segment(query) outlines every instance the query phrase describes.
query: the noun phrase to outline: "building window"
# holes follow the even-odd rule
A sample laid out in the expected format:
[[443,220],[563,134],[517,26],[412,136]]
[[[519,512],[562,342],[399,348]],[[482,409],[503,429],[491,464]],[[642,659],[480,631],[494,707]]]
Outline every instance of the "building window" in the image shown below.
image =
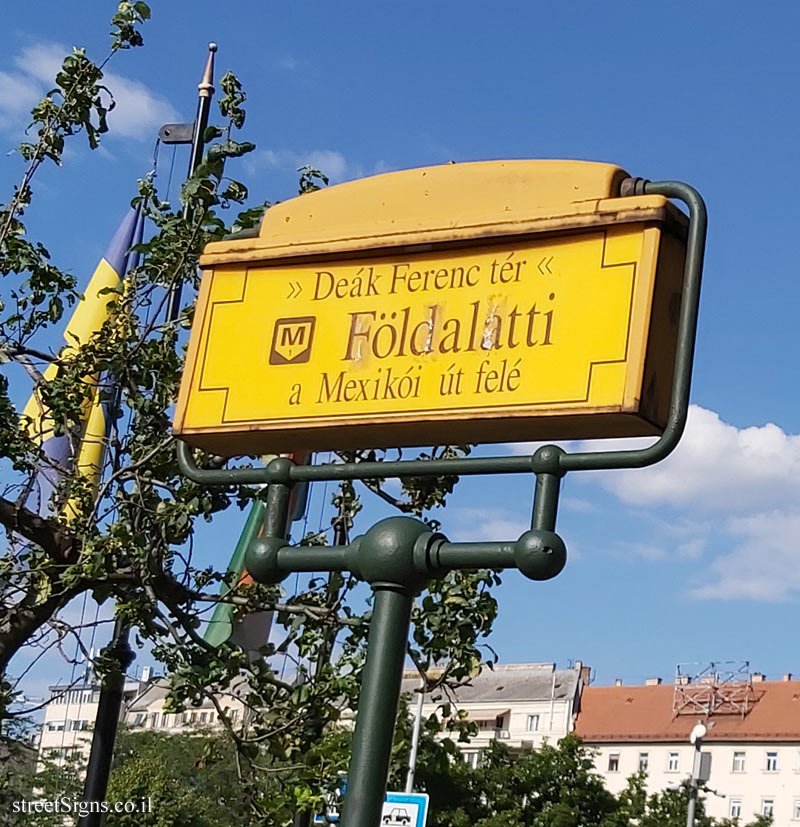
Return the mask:
[[204,711],[200,713],[200,723],[206,723],[208,718],[208,713]]
[[539,727],[539,714],[529,714],[527,717],[527,731],[538,731]]
[[646,752],[640,752],[639,755],[638,767],[640,772],[647,772],[649,764],[649,754]]
[[761,806],[761,813],[763,816],[772,817],[774,813],[774,799],[766,799],[762,799]]
[[745,752],[741,751],[735,751],[733,754],[732,772],[740,773],[745,771]]
[[161,724],[162,728],[167,728],[168,726],[168,720],[169,714],[167,713],[163,713],[162,716]]
[[742,804],[741,799],[731,799],[730,801],[729,814],[730,819],[737,819],[741,817]]
[[237,721],[238,715],[239,710],[235,709],[230,712],[229,719],[230,717],[230,722],[233,723]]
[[800,799],[795,799],[793,805],[792,816],[793,820],[800,820]]
[[463,755],[464,762],[473,769],[477,768],[479,761],[479,753],[476,751],[471,751],[469,752],[464,752]]
[[145,725],[146,720],[147,716],[146,713],[140,712],[135,714],[135,718],[133,722],[133,726],[137,727],[141,727]]
[[619,772],[619,765],[620,753],[610,753],[608,757],[608,772]]
[[679,752],[668,752],[667,772],[677,772],[679,768]]
[[158,717],[158,713],[151,713],[150,716],[150,728],[154,729],[157,728]]
[[778,768],[777,761],[778,763],[778,755],[776,751],[766,751],[766,771],[771,772],[776,772]]
[[65,727],[65,721],[59,721],[57,722],[49,722],[47,726],[48,731],[64,731]]

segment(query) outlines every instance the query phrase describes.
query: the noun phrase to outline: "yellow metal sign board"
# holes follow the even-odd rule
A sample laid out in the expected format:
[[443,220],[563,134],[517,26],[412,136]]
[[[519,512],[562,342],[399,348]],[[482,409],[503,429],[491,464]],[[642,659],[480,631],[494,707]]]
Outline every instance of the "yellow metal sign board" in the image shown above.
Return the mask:
[[176,432],[194,445],[227,455],[299,448],[315,449],[652,434],[663,428],[669,396],[683,259],[680,219],[650,197],[639,211],[593,211],[594,221],[562,220],[560,232],[534,215],[517,234],[500,233],[456,242],[380,247],[315,255],[252,256],[232,254],[205,270],[176,417]]

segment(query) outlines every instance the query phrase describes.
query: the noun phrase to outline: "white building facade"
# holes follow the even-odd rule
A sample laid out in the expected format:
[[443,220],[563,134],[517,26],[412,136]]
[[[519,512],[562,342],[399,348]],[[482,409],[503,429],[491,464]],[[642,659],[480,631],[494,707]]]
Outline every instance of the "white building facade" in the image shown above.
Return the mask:
[[[45,710],[39,746],[39,769],[44,758],[61,765],[73,759],[82,765],[88,760],[94,724],[97,713],[100,691],[100,685],[88,670],[81,682],[69,685],[56,685],[49,687],[51,695]],[[122,716],[124,716],[126,704],[137,695],[146,684],[138,680],[126,680],[124,687]]]
[[163,678],[156,678],[145,687],[127,705],[124,718],[126,725],[132,729],[152,729],[175,734],[189,734],[194,731],[219,728],[221,725],[219,711],[223,712],[235,728],[239,728],[245,721],[246,713],[246,706],[236,693],[235,688],[230,692],[215,696],[216,706],[210,698],[205,697],[201,705],[191,707],[180,713],[167,712],[164,708],[168,691],[168,682]]
[[[573,668],[557,670],[554,663],[540,663],[497,665],[492,669],[486,668],[466,686],[459,688],[452,699],[439,692],[428,693],[424,699],[422,713],[425,718],[437,712],[443,703],[450,703],[453,715],[460,712],[478,727],[478,733],[467,742],[458,745],[468,763],[477,767],[480,754],[494,740],[501,741],[513,749],[539,748],[543,743],[555,743],[572,731],[579,706],[582,688],[589,681],[589,670],[578,661]],[[401,690],[410,697],[410,710],[414,713],[419,682],[416,672],[407,672]]]
[[[77,767],[84,766],[88,760],[100,693],[100,684],[88,673],[80,683],[68,686],[58,685],[50,686],[51,698],[46,707],[38,751],[38,768],[42,770],[44,758],[60,766],[73,761]],[[181,713],[168,713],[164,709],[168,687],[167,681],[162,677],[151,678],[149,668],[143,671],[142,680],[129,680],[125,682],[120,721],[132,729],[152,729],[172,733],[187,733],[220,726],[218,709],[210,699],[205,698],[200,706],[192,707]],[[216,700],[235,728],[245,722],[245,705],[234,692],[219,695]]]
[[[679,784],[691,775],[694,751],[688,737],[696,723],[703,723],[708,730],[701,749],[711,754],[711,772],[704,798],[707,813],[714,818],[740,818],[747,823],[755,814],[772,815],[774,827],[800,827],[800,683],[788,675],[781,681],[766,681],[756,674],[749,685],[734,689],[735,699],[726,687],[703,684],[695,687],[699,705],[691,701],[691,689],[652,681],[646,686],[589,687],[583,693],[581,714],[577,717],[576,732],[595,752],[595,766],[611,792],[620,793],[633,773],[645,771],[648,791],[653,793]],[[688,705],[682,705],[681,698],[690,698]]]

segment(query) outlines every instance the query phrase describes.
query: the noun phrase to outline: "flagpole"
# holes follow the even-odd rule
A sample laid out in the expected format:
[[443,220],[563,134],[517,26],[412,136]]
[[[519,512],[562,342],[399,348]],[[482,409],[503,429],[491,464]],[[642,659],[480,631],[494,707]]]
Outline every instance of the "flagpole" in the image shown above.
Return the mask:
[[[117,731],[123,702],[126,671],[135,657],[129,643],[130,627],[122,621],[116,620],[111,643],[104,650],[104,654],[114,659],[120,666],[106,675],[102,681],[83,794],[83,802],[88,803],[105,801]],[[193,127],[188,178],[192,176],[202,160],[205,133],[208,123],[211,101],[213,94],[214,55],[217,50],[216,44],[211,43],[203,77],[198,87],[198,105],[197,116]],[[180,309],[181,285],[179,281],[169,292],[167,316],[170,321],[176,319]],[[78,820],[78,827],[100,827],[102,820],[102,812],[87,812]],[[189,217],[189,207],[184,207],[183,215],[185,219]]]
[[[111,642],[102,651],[103,656],[113,659],[117,665],[113,670],[105,675],[101,684],[89,758],[87,765],[83,797],[84,802],[101,802],[105,798],[124,693],[126,673],[136,656],[129,643],[130,627],[123,621],[116,619]],[[78,827],[99,827],[102,817],[100,813],[88,813],[79,818]],[[132,247],[138,246],[142,242],[144,227],[144,214],[140,213],[134,235]],[[137,267],[139,262],[139,252],[133,252],[128,257],[125,268],[126,274]],[[113,409],[118,407],[120,395],[119,388],[116,388]]]
[[[205,71],[201,82],[198,86],[198,105],[197,114],[194,125],[188,173],[190,179],[203,159],[204,136],[208,123],[212,98],[215,90],[213,85],[214,65],[214,56],[218,46],[214,43],[209,43],[209,52]],[[178,280],[171,288],[169,293],[167,311],[167,321],[174,321],[179,316],[182,290],[182,283]],[[183,218],[187,220],[190,216],[190,206],[186,204],[183,210]]]

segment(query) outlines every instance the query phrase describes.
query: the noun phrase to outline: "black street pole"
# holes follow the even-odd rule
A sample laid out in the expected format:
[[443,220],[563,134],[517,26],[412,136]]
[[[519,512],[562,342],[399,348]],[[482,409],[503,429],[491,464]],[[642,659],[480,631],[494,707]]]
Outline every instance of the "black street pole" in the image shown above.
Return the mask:
[[[102,681],[83,793],[83,801],[91,811],[80,817],[77,827],[100,827],[102,820],[99,804],[105,799],[113,756],[114,747],[123,701],[126,670],[134,660],[135,656],[129,644],[129,626],[118,619],[115,624],[112,642],[103,650],[103,654],[113,658],[120,666],[106,675]],[[198,87],[198,109],[197,118],[193,125],[178,124],[167,127],[178,127],[175,138],[165,142],[178,143],[189,143],[180,136],[182,126],[184,133],[187,126],[191,128],[191,148],[189,170],[189,178],[195,172],[202,159],[205,131],[208,124],[211,100],[215,90],[213,85],[214,55],[217,50],[216,44],[211,43],[203,77]],[[169,293],[167,315],[168,320],[173,321],[179,313],[181,296],[181,286],[178,282]],[[184,208],[184,218],[188,217],[188,209]],[[162,141],[165,131],[169,130],[165,126],[162,130]]]
[[115,623],[114,635],[110,644],[103,651],[103,656],[113,658],[117,664],[103,678],[95,722],[83,796],[83,801],[91,811],[82,815],[78,823],[79,827],[97,827],[101,824],[102,814],[98,804],[104,800],[107,789],[120,712],[122,705],[127,670],[135,656],[129,644],[129,626],[118,619]]

